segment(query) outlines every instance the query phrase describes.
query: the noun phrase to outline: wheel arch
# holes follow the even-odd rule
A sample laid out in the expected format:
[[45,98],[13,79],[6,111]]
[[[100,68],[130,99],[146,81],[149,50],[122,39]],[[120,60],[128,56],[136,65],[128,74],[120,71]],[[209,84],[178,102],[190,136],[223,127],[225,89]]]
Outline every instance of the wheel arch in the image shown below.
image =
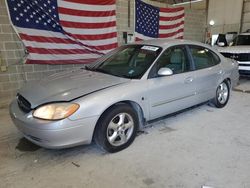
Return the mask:
[[229,87],[229,89],[232,89],[232,83],[231,78],[225,75],[225,77],[222,77],[222,78],[218,80],[218,84],[219,86],[222,82],[226,81]]
[[102,112],[95,125],[95,126],[93,134],[92,139],[93,140],[94,135],[96,131],[97,125],[105,112],[106,112],[110,109],[117,105],[122,104],[126,104],[130,106],[136,113],[138,115],[139,125],[139,129],[142,129],[144,126],[145,122],[145,118],[144,113],[142,108],[137,102],[129,100],[123,100],[125,101],[120,101],[115,103],[111,105]]
[[231,80],[232,79],[228,78],[223,79],[228,83],[230,90],[232,86],[231,84]]

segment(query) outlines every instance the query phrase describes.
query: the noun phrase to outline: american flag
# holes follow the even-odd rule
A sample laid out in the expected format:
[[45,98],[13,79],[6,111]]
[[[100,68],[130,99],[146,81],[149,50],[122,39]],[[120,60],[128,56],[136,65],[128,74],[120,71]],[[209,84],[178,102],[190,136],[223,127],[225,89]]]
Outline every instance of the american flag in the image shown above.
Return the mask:
[[159,8],[145,3],[140,0],[136,0],[136,5],[135,7],[136,11],[135,30],[135,36],[137,41],[142,40],[147,40],[155,38],[183,38],[184,28],[184,9],[183,7],[173,8]]
[[86,63],[90,63],[118,46],[117,39],[116,16],[116,7],[115,0],[31,0],[7,0],[8,8],[11,20],[26,48],[29,54],[27,58],[27,63],[48,64]]

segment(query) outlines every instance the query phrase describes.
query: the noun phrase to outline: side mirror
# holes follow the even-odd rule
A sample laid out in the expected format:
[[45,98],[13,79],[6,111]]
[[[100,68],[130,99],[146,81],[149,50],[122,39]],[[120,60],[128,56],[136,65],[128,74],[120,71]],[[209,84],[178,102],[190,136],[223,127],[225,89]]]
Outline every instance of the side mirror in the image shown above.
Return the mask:
[[160,68],[158,72],[158,75],[161,76],[168,76],[173,75],[173,71],[169,68]]
[[225,46],[225,43],[223,42],[218,42],[218,46],[223,47]]

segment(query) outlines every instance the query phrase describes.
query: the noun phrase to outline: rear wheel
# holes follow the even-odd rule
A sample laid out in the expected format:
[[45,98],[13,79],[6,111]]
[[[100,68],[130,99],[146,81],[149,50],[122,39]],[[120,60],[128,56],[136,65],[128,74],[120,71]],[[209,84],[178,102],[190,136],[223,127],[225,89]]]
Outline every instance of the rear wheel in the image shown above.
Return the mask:
[[222,84],[221,82],[217,88],[216,92],[216,96],[213,100],[213,104],[218,108],[223,108],[227,103],[229,99],[230,93],[230,89],[229,85],[227,81],[223,81]]
[[106,151],[113,153],[113,152],[117,152],[126,148],[134,141],[138,127],[138,118],[136,113],[129,105],[125,104],[120,104],[113,107],[112,107],[103,114],[97,124],[94,137],[96,144]]

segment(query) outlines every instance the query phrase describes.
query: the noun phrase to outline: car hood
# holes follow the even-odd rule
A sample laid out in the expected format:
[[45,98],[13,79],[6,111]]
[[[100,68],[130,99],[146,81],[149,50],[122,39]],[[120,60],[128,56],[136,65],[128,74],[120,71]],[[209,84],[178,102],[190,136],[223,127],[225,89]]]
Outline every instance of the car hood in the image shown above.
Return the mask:
[[218,47],[217,50],[221,53],[237,53],[235,54],[240,53],[250,53],[250,45],[246,45],[248,46],[238,46],[222,47]]
[[74,99],[88,94],[97,91],[110,87],[130,81],[130,79],[121,78],[114,76],[102,73],[90,71],[83,69],[77,70],[58,73],[52,75],[40,81],[36,82],[31,82],[24,85],[18,92],[22,96],[31,103],[31,108],[35,108],[37,106],[46,103],[57,101],[69,101]]

